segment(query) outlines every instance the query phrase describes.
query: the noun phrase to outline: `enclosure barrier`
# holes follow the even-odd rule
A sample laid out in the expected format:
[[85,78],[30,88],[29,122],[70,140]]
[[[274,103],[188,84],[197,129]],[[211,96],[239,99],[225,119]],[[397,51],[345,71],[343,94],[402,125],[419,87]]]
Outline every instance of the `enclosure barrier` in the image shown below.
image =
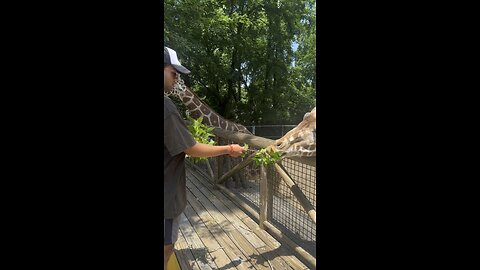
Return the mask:
[[254,125],[250,126],[245,126],[253,135],[262,137],[270,139],[277,139],[282,137],[289,131],[296,127],[296,125]]
[[[316,269],[316,260],[315,256],[316,242],[316,157],[299,157],[285,158],[273,165],[266,166],[254,164],[253,158],[256,150],[267,147],[272,144],[274,140],[247,134],[215,128],[212,132],[217,136],[217,144],[222,145],[230,143],[249,144],[249,149],[247,155],[243,160],[221,156],[209,159],[215,164],[206,163],[207,169],[217,188],[221,190],[244,209],[248,213],[259,221],[259,227],[267,231],[292,248],[303,262],[310,267]],[[229,187],[233,181],[237,187]],[[224,162],[228,171],[224,173]]]

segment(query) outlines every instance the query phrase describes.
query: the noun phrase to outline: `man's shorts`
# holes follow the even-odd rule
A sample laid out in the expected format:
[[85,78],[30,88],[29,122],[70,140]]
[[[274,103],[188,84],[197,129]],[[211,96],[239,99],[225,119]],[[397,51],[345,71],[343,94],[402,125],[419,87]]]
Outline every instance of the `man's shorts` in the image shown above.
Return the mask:
[[180,214],[179,216],[173,219],[164,219],[164,245],[168,245],[173,244],[177,241],[178,238],[179,228]]

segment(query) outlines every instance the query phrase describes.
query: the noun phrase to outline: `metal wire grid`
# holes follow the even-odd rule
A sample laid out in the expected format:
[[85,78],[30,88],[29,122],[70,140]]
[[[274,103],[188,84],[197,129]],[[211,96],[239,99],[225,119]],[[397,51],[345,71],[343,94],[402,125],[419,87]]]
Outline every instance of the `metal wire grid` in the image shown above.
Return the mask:
[[288,173],[299,187],[308,199],[316,211],[316,180],[317,182],[316,175],[316,167],[310,166],[287,158],[283,159],[281,163]]
[[[284,233],[311,254],[315,257],[316,243],[316,226],[305,211],[281,177],[273,168],[269,168],[270,184],[273,194],[272,218],[271,222]],[[316,209],[316,168],[287,158],[281,161],[282,165],[311,203],[314,209]],[[260,181],[259,166],[252,162],[238,173],[243,174],[248,185],[247,188],[240,188],[234,185],[231,185],[230,191],[236,194],[254,209],[259,211],[260,193]],[[232,169],[242,159],[230,159]],[[254,153],[257,149],[251,146],[247,151],[247,155]],[[234,143],[231,141],[223,141],[222,144]],[[223,173],[228,172],[224,170]]]
[[[316,246],[316,225],[310,218],[279,174],[271,167],[269,167],[270,185],[273,193],[272,220],[269,220],[284,233],[302,247],[308,252],[315,256]],[[315,210],[316,208],[316,176],[315,174],[316,168],[290,159],[283,159],[282,164],[287,172],[292,178],[309,200]],[[260,178],[258,174],[254,179],[248,179],[252,186],[247,189],[231,189],[234,192],[255,209],[259,210],[260,195],[259,197]],[[252,171],[258,172],[258,166],[251,162],[250,166]],[[249,154],[253,153],[253,149],[249,149]]]
[[[290,238],[296,242],[315,257],[316,239],[316,225],[310,218],[285,182],[276,171],[270,175],[272,175],[273,201],[272,218],[271,222]],[[293,170],[284,166],[288,173],[307,197],[311,201],[309,197],[313,196],[314,192],[310,191],[308,196],[305,191],[300,182],[308,179],[300,179],[294,176],[296,172],[302,171],[300,167],[308,166],[301,163],[296,162],[291,164],[296,169]],[[311,202],[313,207],[316,208],[316,202]],[[284,160],[284,163],[290,163],[291,160]]]

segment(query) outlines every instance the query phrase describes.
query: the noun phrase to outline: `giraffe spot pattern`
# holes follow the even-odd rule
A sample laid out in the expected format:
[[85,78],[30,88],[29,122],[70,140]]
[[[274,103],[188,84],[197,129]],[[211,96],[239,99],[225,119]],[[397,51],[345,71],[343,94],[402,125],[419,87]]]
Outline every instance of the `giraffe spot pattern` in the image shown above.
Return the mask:
[[218,125],[219,117],[217,115],[213,114],[211,118],[211,120],[213,124],[213,125],[217,126]]
[[194,99],[192,100],[195,105],[200,106],[202,105],[198,100]]

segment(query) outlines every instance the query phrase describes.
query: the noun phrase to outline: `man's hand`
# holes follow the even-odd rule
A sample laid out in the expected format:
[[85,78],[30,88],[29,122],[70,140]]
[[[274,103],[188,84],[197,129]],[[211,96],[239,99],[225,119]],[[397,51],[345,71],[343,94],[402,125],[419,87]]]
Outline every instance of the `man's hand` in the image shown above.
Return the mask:
[[237,157],[241,155],[245,151],[244,147],[241,146],[237,144],[233,144],[229,145],[230,150],[228,154],[229,156],[233,157]]

